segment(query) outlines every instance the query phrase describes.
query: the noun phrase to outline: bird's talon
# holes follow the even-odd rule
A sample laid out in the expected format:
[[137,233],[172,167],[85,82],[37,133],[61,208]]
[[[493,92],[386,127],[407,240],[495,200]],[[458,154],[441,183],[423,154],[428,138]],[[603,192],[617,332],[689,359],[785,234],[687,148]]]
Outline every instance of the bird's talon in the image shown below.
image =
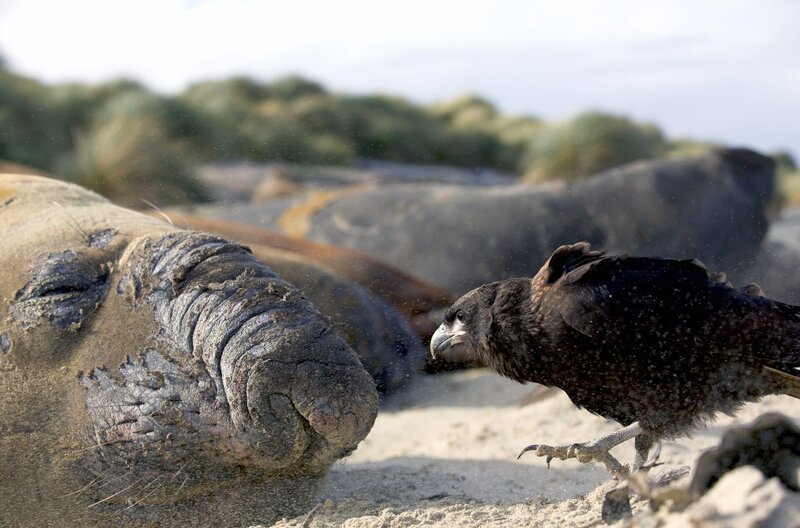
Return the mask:
[[578,443],[569,445],[555,446],[535,444],[530,445],[523,449],[518,458],[528,451],[534,451],[535,456],[544,457],[549,470],[551,461],[555,458],[563,460],[571,459],[575,459],[582,463],[586,463],[594,461],[604,464],[611,473],[617,475],[622,475],[627,474],[628,470],[617,461],[607,450],[593,442],[583,443]]
[[518,461],[522,456],[524,454],[527,452],[534,450],[538,450],[539,446],[535,444],[533,444],[526,447],[521,451],[517,457]]

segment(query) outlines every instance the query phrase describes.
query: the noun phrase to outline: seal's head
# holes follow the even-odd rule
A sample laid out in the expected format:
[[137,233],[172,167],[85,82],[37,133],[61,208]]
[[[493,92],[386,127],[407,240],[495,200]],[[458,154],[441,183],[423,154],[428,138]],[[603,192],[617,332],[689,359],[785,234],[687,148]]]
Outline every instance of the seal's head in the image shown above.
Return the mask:
[[[377,396],[371,379],[351,349],[333,332],[325,319],[300,292],[253,258],[247,249],[206,234],[184,230],[116,206],[79,187],[39,177],[0,175],[0,222],[6,235],[0,239],[0,410],[0,490],[16,504],[18,521],[97,519],[98,512],[149,522],[184,522],[201,517],[261,521],[275,509],[275,495],[297,500],[281,483],[315,482],[333,461],[351,452],[371,428],[377,409]],[[44,499],[47,507],[31,507]]]

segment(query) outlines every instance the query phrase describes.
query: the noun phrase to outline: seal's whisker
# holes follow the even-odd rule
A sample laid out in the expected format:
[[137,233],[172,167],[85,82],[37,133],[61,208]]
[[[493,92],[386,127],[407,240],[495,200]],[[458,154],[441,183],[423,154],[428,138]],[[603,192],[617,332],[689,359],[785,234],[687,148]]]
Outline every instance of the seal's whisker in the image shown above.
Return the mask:
[[[132,508],[140,503],[155,493],[166,484],[163,482],[157,486],[151,491],[147,494],[141,497],[140,499],[126,507],[125,510]],[[163,477],[158,477],[149,483],[142,491],[155,482]]]
[[131,474],[133,470],[130,470],[123,474],[112,478],[110,475],[99,475],[86,485],[79,489],[70,493],[55,497],[58,498],[64,498],[78,494],[88,489],[96,484],[98,489],[124,478]]
[[174,481],[180,473],[181,473],[188,463],[188,461],[185,461],[181,467],[178,470],[172,477],[170,480],[170,482]]
[[153,203],[146,199],[140,197],[140,200],[147,205],[166,220],[169,224],[174,226],[175,224],[167,214],[163,212],[163,210]]
[[54,497],[58,499],[69,497],[81,493],[89,488],[101,479],[101,477],[96,477],[90,482],[88,484],[77,490],[63,495],[58,496]]
[[141,405],[140,403],[112,403],[114,404],[98,405],[86,405],[87,409],[115,408],[126,407],[137,407]]
[[144,479],[146,477],[141,477],[135,481],[124,488],[123,488],[115,493],[106,497],[87,506],[87,509],[95,506],[105,502],[119,495],[129,489],[133,487]]
[[82,238],[82,242],[89,245],[91,238],[80,226],[64,207],[59,203],[55,201],[51,201],[52,204],[64,210],[67,215],[67,224],[74,229],[78,231]]
[[132,469],[119,476],[113,478],[109,477],[105,477],[101,483],[96,487],[99,489],[109,485],[112,483],[122,479],[130,475],[133,471]]
[[71,454],[75,454],[90,450],[91,450],[103,447],[107,445],[119,443],[132,442],[133,440],[122,438],[111,440],[82,448],[71,452]]
[[174,495],[175,496],[177,496],[179,492],[180,492],[188,481],[189,480],[189,476],[185,477],[182,483],[176,491]]
[[143,492],[146,490],[156,482],[162,479],[164,477],[162,476],[157,476],[141,489],[140,491]]

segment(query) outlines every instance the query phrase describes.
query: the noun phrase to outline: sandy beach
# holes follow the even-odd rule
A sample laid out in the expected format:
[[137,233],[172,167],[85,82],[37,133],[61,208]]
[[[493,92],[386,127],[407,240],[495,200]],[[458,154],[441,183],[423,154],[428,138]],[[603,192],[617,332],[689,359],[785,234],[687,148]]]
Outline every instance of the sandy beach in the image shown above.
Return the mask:
[[[519,405],[537,386],[516,384],[482,368],[475,370],[420,377],[402,391],[387,398],[369,436],[351,456],[334,466],[316,508],[309,514],[279,521],[273,527],[308,526],[312,527],[509,526],[549,526],[572,527],[602,525],[601,507],[604,494],[618,485],[600,464],[583,465],[575,461],[554,460],[548,470],[544,459],[528,455],[516,461],[517,453],[529,443],[564,443],[582,441],[614,431],[619,425],[574,407],[564,393],[555,390],[532,404]],[[764,412],[778,411],[800,421],[800,401],[785,397],[769,397],[755,404],[747,404],[735,418],[724,416],[691,437],[663,443],[660,460],[664,464],[652,471],[657,475],[681,465],[692,465],[701,451],[715,445],[729,427],[750,422]],[[633,459],[632,441],[611,451],[624,463]],[[633,502],[634,511],[647,507],[645,501]]]

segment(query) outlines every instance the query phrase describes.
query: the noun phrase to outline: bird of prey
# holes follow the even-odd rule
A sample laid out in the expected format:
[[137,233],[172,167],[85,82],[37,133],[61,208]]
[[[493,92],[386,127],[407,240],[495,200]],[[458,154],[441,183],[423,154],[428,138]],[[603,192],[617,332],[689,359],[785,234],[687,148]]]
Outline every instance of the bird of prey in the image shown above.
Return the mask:
[[552,458],[603,462],[612,473],[621,474],[628,470],[608,452],[612,447],[635,437],[634,470],[647,465],[651,448],[662,440],[678,437],[712,419],[719,412],[732,414],[744,403],[772,393],[786,393],[800,399],[800,308],[766,298],[757,285],[734,289],[722,273],[710,273],[699,260],[679,260],[653,257],[611,256],[592,250],[586,241],[559,247],[534,277],[510,279],[482,286],[464,295],[446,312],[443,322],[430,341],[433,356],[453,347],[462,347],[461,354],[469,353],[505,376],[519,382],[534,382],[563,389],[576,406],[618,422],[625,427],[609,435],[589,442],[555,446],[533,444],[521,451]]

